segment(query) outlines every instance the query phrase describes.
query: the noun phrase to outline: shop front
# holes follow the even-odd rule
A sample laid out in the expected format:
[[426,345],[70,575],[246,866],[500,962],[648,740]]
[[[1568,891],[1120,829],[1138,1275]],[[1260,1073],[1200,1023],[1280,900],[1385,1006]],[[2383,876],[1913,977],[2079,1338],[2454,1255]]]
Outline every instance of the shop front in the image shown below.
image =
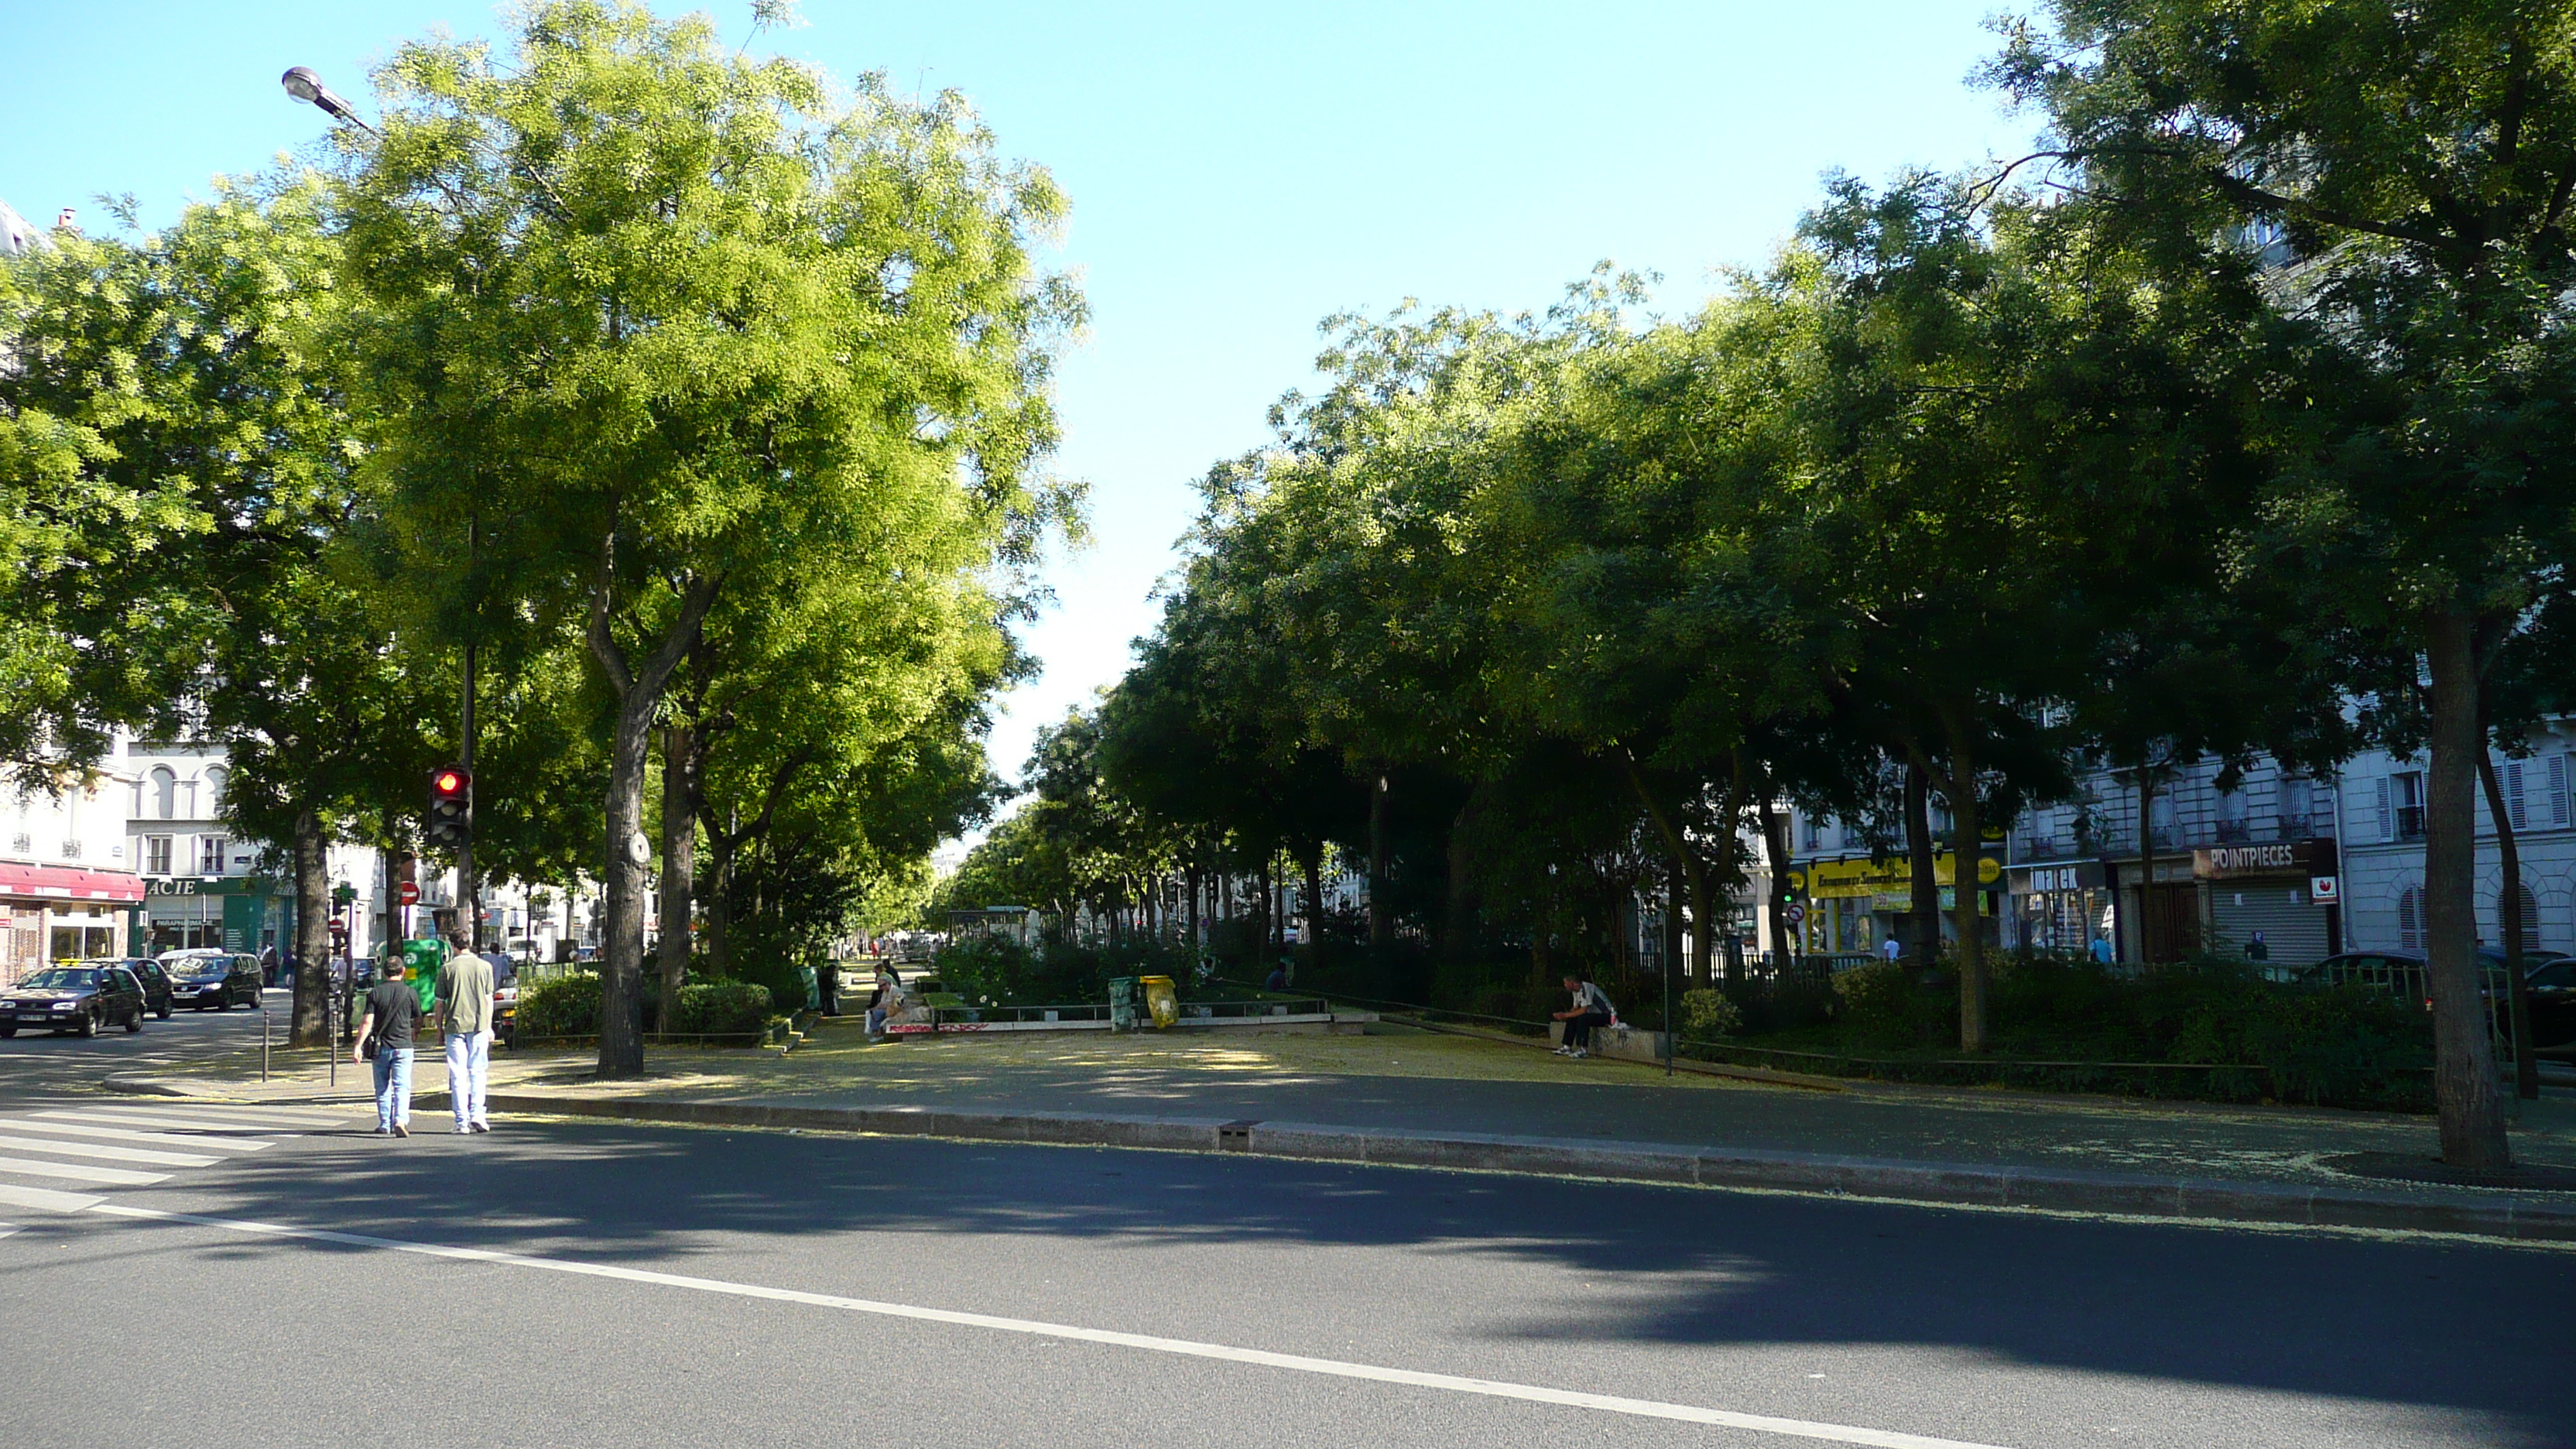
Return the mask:
[[127,944],[127,907],[142,896],[142,881],[131,874],[0,862],[0,984],[13,984],[27,972],[52,961],[124,954]]
[[2312,964],[2340,950],[2336,841],[2328,837],[2286,842],[2205,847],[2193,851],[2193,876],[2205,896],[2209,946],[2220,952],[2246,955],[2277,971]]
[[2086,956],[2097,939],[2108,942],[2116,937],[2114,909],[2104,864],[2096,860],[2023,868],[2015,870],[2016,943],[2041,954]]
[[[1911,860],[1900,857],[1811,862],[1790,873],[1789,885],[1804,901],[1804,950],[1833,955],[1880,952],[1887,941],[1900,938],[1899,924],[1913,905]],[[1999,914],[2004,869],[1999,844],[1977,860],[1976,873],[1980,915],[1990,921]],[[1954,854],[1942,851],[1934,859],[1941,911],[1955,909],[1957,875]]]
[[277,892],[273,883],[261,877],[154,877],[146,877],[145,911],[150,955],[181,949],[215,949],[254,953],[277,948],[292,940],[292,899]]

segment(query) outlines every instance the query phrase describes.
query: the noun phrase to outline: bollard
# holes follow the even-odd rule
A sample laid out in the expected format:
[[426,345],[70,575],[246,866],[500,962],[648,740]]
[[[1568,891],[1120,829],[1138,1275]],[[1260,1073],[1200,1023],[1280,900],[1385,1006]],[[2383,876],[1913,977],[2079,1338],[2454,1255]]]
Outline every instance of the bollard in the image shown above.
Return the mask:
[[270,1081],[270,1059],[271,1043],[270,1018],[263,993],[261,1004],[261,1015],[263,1038],[263,1058],[262,1081],[264,1085]]

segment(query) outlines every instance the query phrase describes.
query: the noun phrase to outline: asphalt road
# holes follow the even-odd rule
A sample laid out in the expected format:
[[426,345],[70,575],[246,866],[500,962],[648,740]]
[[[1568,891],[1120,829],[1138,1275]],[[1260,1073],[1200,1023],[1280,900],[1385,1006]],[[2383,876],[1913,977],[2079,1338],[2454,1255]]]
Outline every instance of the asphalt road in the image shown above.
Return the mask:
[[[450,1137],[442,1113],[421,1112],[407,1142],[346,1129],[220,1133],[224,1109],[82,1099],[48,1103],[0,1093],[0,1134],[143,1131],[170,1158],[141,1185],[60,1183],[98,1200],[82,1212],[0,1206],[0,1342],[8,1345],[0,1441],[11,1446],[532,1445],[1772,1445],[1949,1441],[2006,1446],[2576,1445],[2576,1380],[2567,1332],[2576,1256],[2505,1248],[2155,1227],[1763,1196],[1189,1155],[503,1120],[491,1136]],[[1786,1419],[1799,1435],[1752,1431],[1728,1414]],[[1629,1404],[1546,1402],[1569,1394],[1618,1396]]]
[[[148,1072],[259,1044],[262,1012],[238,1006],[223,1012],[179,1009],[167,1020],[147,1015],[142,1032],[130,1034],[118,1026],[89,1039],[24,1031],[12,1039],[0,1040],[0,1103],[12,1096],[65,1091],[94,1091],[108,1073]],[[263,994],[270,1026],[281,1045],[288,1030],[292,1004],[291,990],[273,987]]]

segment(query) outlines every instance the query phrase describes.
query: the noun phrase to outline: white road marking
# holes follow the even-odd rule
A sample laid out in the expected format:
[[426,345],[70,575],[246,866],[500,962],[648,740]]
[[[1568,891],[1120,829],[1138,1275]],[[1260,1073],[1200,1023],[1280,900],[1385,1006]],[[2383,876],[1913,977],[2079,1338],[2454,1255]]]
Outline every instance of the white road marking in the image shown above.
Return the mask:
[[248,1153],[276,1145],[271,1141],[240,1138],[174,1134],[28,1118],[0,1117],[0,1126],[11,1130],[66,1134],[115,1140],[191,1147],[200,1151]]
[[79,1212],[103,1202],[104,1198],[94,1195],[0,1183],[0,1204],[57,1212]]
[[162,1151],[139,1148],[0,1135],[0,1147],[53,1153],[61,1155],[106,1160],[181,1166],[206,1166],[225,1159],[213,1156]]
[[[333,1126],[349,1120],[362,1109],[356,1105],[340,1110],[315,1110],[264,1108],[196,1100],[126,1098],[120,1101],[96,1103],[92,1109],[131,1114],[192,1116],[198,1114],[229,1123],[247,1123],[284,1129]],[[372,1113],[372,1100],[362,1110]]]
[[815,1293],[608,1265],[124,1206],[102,1201],[89,1210],[134,1219],[188,1223],[244,1233],[336,1243],[467,1261],[664,1286],[716,1294],[1121,1347],[1314,1374],[1721,1427],[1877,1449],[1999,1449],[1995,1446],[1928,1436],[1389,1367],[1161,1337]]
[[274,1137],[290,1137],[298,1134],[249,1124],[202,1118],[144,1114],[122,1111],[48,1111],[37,1115],[54,1119],[74,1119],[155,1128],[173,1128],[201,1131],[252,1133]]
[[0,1172],[111,1184],[146,1185],[166,1180],[169,1174],[137,1172],[125,1169],[79,1166],[66,1163],[11,1157],[0,1157]]

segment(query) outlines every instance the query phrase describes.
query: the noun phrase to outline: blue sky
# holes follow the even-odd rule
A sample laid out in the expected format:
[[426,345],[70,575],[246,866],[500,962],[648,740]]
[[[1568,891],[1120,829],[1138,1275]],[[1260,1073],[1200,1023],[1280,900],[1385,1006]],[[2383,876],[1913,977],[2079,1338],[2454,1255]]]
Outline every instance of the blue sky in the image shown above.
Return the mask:
[[[1156,615],[1148,596],[1195,508],[1190,482],[1212,461],[1262,443],[1267,404],[1310,379],[1318,319],[1341,309],[1383,311],[1406,299],[1513,310],[1542,307],[1600,259],[1663,274],[1658,310],[1685,311],[1710,293],[1716,268],[1763,261],[1834,167],[1875,179],[1909,163],[1952,167],[2016,149],[2032,128],[1964,79],[1995,42],[1980,24],[2000,0],[1818,0],[1748,3],[1152,5],[807,0],[804,26],[762,42],[847,75],[880,69],[902,88],[963,91],[1013,154],[1050,166],[1074,205],[1059,264],[1081,275],[1093,325],[1061,367],[1062,471],[1091,483],[1095,543],[1049,565],[1058,604],[1027,636],[1047,675],[1006,702],[992,762],[1015,776],[1033,729],[1114,679]],[[400,38],[430,31],[494,35],[502,21],[484,0],[358,0],[216,5],[197,0],[0,0],[0,95],[8,99],[10,143],[0,150],[0,197],[40,224],[67,204],[101,227],[94,194],[134,193],[147,224],[167,220],[216,173],[253,170],[316,136],[324,118],[278,88],[284,67],[306,63],[369,111],[365,71]],[[729,38],[749,33],[748,0],[708,5]]]

